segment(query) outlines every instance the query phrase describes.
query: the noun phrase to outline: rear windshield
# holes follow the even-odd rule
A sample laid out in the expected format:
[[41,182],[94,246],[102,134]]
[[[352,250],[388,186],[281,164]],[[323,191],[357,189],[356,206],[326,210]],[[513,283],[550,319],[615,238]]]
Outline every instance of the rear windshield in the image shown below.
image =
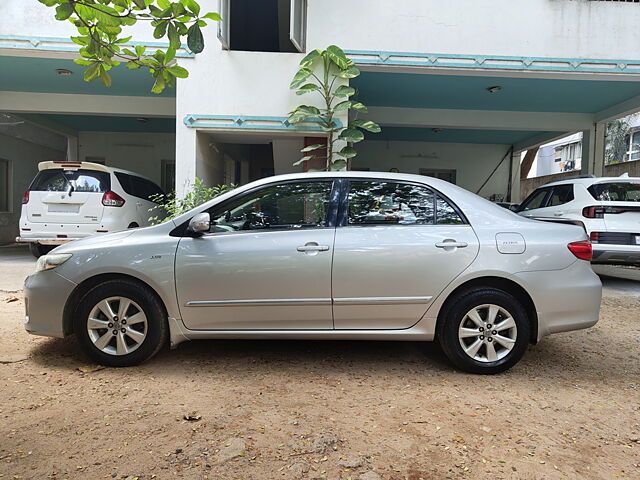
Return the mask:
[[595,184],[589,187],[588,190],[594,199],[601,201],[629,201],[640,202],[640,183],[622,182],[612,182],[610,183],[601,183]]
[[71,189],[75,192],[92,192],[101,193],[111,190],[110,174],[106,172],[83,169],[74,170],[52,169],[48,169],[39,172],[28,189],[32,191],[44,191],[65,192]]

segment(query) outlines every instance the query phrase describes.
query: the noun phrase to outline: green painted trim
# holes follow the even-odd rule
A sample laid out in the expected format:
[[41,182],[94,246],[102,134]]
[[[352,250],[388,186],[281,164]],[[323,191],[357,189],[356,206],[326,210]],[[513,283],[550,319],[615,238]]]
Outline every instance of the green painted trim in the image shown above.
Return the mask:
[[[71,41],[70,38],[58,37],[25,36],[7,35],[0,35],[0,49],[4,48],[11,49],[21,49],[43,51],[54,51],[77,52],[80,46]],[[147,42],[133,41],[122,46],[143,46],[147,48],[164,49],[168,48],[169,44],[164,42]],[[176,57],[185,58],[191,58],[196,55],[189,51],[187,46],[183,44],[180,50],[176,53]],[[61,45],[46,45],[48,44],[63,44]]]
[[[288,117],[272,116],[248,116],[226,115],[209,115],[189,114],[184,117],[183,124],[190,128],[210,128],[227,129],[250,130],[276,130],[324,132],[317,126],[303,126],[290,124],[287,120]],[[338,128],[341,128],[343,124],[339,119],[335,119]]]
[[359,65],[378,65],[421,66],[447,68],[480,69],[513,70],[563,72],[614,73],[640,73],[640,60],[569,58],[532,57],[489,55],[397,52],[357,50],[344,50],[348,57]]

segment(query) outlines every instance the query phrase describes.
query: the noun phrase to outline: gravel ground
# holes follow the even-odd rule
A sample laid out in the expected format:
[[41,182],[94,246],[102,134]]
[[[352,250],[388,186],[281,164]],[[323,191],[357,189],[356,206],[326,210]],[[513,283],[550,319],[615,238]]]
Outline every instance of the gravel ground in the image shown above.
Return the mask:
[[592,329],[548,337],[537,346],[531,346],[522,362],[507,373],[489,378],[455,372],[435,344],[379,342],[203,341],[184,344],[174,351],[166,350],[141,367],[126,369],[99,369],[80,354],[74,339],[60,340],[28,336],[22,328],[23,302],[21,295],[0,291],[0,366],[0,479],[175,479],[231,479],[318,478],[363,480],[394,479],[495,478],[499,479],[640,478],[640,330],[638,297],[605,298],[600,322]]

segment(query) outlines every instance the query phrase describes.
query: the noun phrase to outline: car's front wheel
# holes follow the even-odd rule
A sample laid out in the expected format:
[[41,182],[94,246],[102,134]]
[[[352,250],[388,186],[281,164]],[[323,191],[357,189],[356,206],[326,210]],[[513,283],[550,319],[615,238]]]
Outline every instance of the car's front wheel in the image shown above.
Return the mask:
[[438,330],[438,340],[443,350],[452,363],[457,367],[468,372],[482,374],[494,374],[507,370],[518,362],[525,353],[530,337],[530,323],[525,309],[515,297],[501,290],[490,288],[484,288],[461,293],[447,302]]
[[106,281],[93,288],[80,300],[74,319],[74,330],[85,353],[98,363],[108,366],[119,367],[136,365],[150,358],[157,353],[166,342],[168,337],[168,328],[166,314],[162,304],[153,292],[145,286],[131,280],[124,279]]

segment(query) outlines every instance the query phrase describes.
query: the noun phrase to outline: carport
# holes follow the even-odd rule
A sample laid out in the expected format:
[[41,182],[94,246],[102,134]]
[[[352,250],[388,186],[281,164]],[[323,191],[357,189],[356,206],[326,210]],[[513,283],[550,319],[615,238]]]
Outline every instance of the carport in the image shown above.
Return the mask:
[[612,60],[580,61],[565,59],[542,59],[511,57],[492,57],[351,51],[349,55],[363,72],[350,82],[357,90],[357,99],[369,107],[368,117],[382,125],[381,134],[370,134],[358,147],[359,154],[353,161],[353,169],[393,170],[439,176],[496,201],[519,201],[520,153],[529,149],[576,132],[583,132],[583,152],[582,173],[602,175],[606,121],[640,110],[640,65],[636,62]]
[[113,87],[107,88],[98,82],[87,83],[83,79],[83,68],[73,62],[69,55],[56,53],[56,57],[0,55],[0,135],[1,187],[6,197],[0,210],[0,244],[11,242],[16,237],[22,195],[37,171],[37,163],[46,160],[58,160],[89,161],[134,171],[150,178],[168,190],[174,189],[175,171],[175,89],[168,89],[160,96],[150,93],[150,78],[147,72],[129,70],[122,66],[112,69]]

